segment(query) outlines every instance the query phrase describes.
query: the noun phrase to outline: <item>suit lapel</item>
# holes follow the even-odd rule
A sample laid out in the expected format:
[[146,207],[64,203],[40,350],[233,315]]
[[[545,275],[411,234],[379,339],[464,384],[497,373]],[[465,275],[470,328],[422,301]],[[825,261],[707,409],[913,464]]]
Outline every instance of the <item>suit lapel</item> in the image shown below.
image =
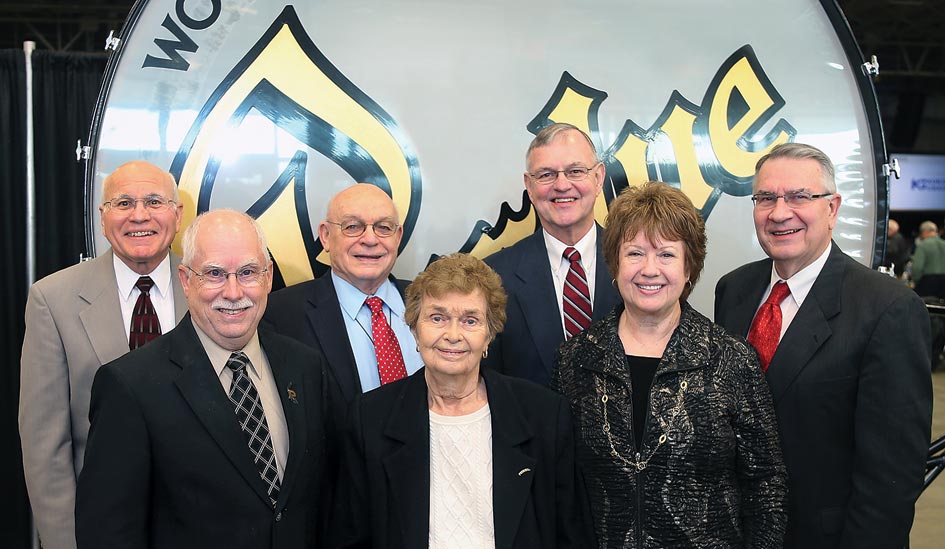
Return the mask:
[[522,450],[522,445],[534,437],[520,410],[515,396],[508,386],[507,382],[490,370],[483,370],[482,374],[485,379],[492,419],[493,443],[493,495],[495,540],[497,548],[512,547],[520,524],[524,509],[530,495],[533,479],[535,475],[536,459]]
[[342,313],[330,274],[326,273],[312,283],[312,291],[308,298],[310,307],[306,307],[306,315],[322,351],[342,391],[345,401],[350,402],[362,391],[354,355],[349,342]]
[[598,225],[594,225],[597,232],[595,270],[595,293],[592,311],[592,316],[594,321],[598,320],[606,316],[619,301],[619,297],[615,288],[604,258],[602,246],[602,228]]
[[177,273],[179,265],[181,264],[181,258],[171,253],[171,284],[173,291],[174,300],[175,318],[176,323],[179,323],[180,321],[188,311],[189,307]]
[[840,313],[840,294],[844,268],[844,256],[836,245],[832,243],[832,248],[828,259],[813,285],[810,292],[780,342],[767,371],[767,378],[774,402],[777,404],[797,377],[808,365],[811,358],[833,334],[828,320]]
[[110,248],[105,254],[91,261],[91,269],[78,294],[80,298],[88,303],[88,307],[79,312],[79,317],[100,364],[105,364],[120,357],[129,351],[128,341],[124,338],[124,329],[118,292],[118,287],[113,265],[113,253]]
[[[289,452],[281,486],[277,507],[281,508],[288,500],[308,445],[307,436],[305,407],[308,398],[317,398],[317,395],[303,395],[304,371],[300,364],[285,354],[281,346],[268,344],[271,336],[266,330],[259,330],[260,342],[267,356],[280,399],[287,425],[289,440]],[[313,401],[310,405],[317,405]]]
[[269,502],[267,491],[255,465],[244,436],[235,418],[233,406],[223,389],[193,327],[189,313],[181,321],[176,329],[163,336],[174,339],[168,346],[170,350],[169,359],[181,369],[181,373],[174,382],[194,413],[227,457],[245,480],[268,506]]
[[770,259],[757,262],[749,266],[749,270],[744,278],[745,284],[743,288],[731,288],[730,292],[738,293],[737,303],[731,307],[726,324],[737,334],[747,337],[749,331],[757,309],[770,281],[772,263]]
[[518,293],[518,300],[535,347],[547,372],[552,372],[555,351],[564,340],[563,328],[561,324],[561,316],[556,300],[556,291],[548,262],[548,258],[541,230],[528,237],[515,274],[522,282],[521,289]]
[[402,444],[382,460],[390,488],[390,502],[396,502],[399,512],[397,513],[405,547],[427,547],[429,538],[430,486],[430,462],[429,417],[426,384],[422,368],[405,381],[402,396],[392,409],[384,431],[386,436]]

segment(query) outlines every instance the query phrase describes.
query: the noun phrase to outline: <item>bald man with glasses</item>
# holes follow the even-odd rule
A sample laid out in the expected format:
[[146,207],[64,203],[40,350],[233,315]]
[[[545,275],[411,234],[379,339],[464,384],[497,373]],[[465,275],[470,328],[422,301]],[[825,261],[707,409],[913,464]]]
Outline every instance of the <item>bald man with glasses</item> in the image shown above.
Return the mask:
[[414,339],[405,322],[403,292],[409,283],[391,276],[403,233],[396,208],[390,196],[375,185],[359,183],[340,192],[329,201],[326,218],[318,225],[319,240],[331,259],[331,271],[321,277],[285,288],[272,294],[264,320],[277,331],[319,350],[324,354],[346,400],[351,401],[357,395],[411,374],[423,366]]
[[104,180],[100,210],[102,231],[111,248],[101,255],[47,276],[31,287],[26,308],[26,328],[21,357],[19,424],[26,481],[34,522],[45,549],[75,549],[74,513],[77,476],[82,469],[89,425],[89,401],[94,374],[100,367],[172,329],[187,311],[187,303],[175,272],[181,260],[168,250],[180,226],[182,206],[178,201],[177,186],[171,174],[146,161],[133,161],[120,166]]

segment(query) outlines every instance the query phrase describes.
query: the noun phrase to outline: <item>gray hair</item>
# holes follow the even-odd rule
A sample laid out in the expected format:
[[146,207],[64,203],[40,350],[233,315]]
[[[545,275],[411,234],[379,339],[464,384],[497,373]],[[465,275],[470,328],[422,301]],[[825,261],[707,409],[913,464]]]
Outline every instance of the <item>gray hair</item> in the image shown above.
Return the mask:
[[264,256],[264,261],[268,262],[269,256],[265,234],[261,226],[254,218],[243,212],[230,209],[218,209],[201,213],[186,229],[181,238],[181,243],[183,250],[183,254],[182,263],[187,266],[191,266],[196,252],[196,238],[200,227],[211,214],[222,212],[230,212],[248,221],[255,230],[260,248]]
[[933,232],[938,232],[938,226],[933,222],[928,220],[921,223],[919,229],[920,233]]
[[595,158],[599,160],[596,148],[589,136],[583,130],[572,124],[568,123],[558,122],[542,128],[531,142],[526,153],[526,163],[528,160],[529,156],[534,149],[546,146],[552,142],[560,133],[568,131],[576,131],[582,136],[588,144]]
[[811,145],[800,143],[786,143],[775,146],[768,154],[761,157],[756,164],[752,190],[757,190],[757,176],[763,164],[769,160],[778,158],[803,159],[815,160],[820,165],[825,190],[829,193],[837,193],[835,178],[835,168],[828,156],[821,150]]

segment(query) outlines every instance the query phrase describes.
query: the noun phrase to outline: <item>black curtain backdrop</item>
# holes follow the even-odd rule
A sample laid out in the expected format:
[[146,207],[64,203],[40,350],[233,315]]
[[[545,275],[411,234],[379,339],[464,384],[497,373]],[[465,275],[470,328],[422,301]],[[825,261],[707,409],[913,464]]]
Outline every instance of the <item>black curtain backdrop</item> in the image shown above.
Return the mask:
[[36,204],[37,280],[47,275],[78,262],[81,254],[85,253],[84,199],[84,162],[77,162],[75,154],[77,139],[87,146],[93,110],[99,92],[107,58],[105,54],[69,54],[38,51],[32,55],[34,102],[34,146],[36,189]]
[[3,210],[0,220],[0,236],[4,257],[0,264],[4,306],[0,308],[3,324],[1,348],[6,357],[0,368],[0,440],[4,441],[0,455],[0,525],[0,536],[4,546],[12,548],[27,548],[29,541],[27,496],[24,483],[17,425],[17,412],[19,377],[19,359],[23,333],[23,313],[27,288],[25,243],[26,233],[26,160],[25,137],[26,115],[25,60],[24,52],[20,50],[0,50],[0,200]]
[[[77,262],[84,250],[84,164],[76,161],[75,152],[77,139],[87,144],[94,107],[108,55],[56,53],[37,51],[32,54],[33,90],[36,256],[36,279],[40,278]],[[23,315],[28,287],[26,268],[26,113],[25,58],[23,50],[0,50],[0,203],[3,209],[0,221],[5,258],[0,264],[4,302],[3,313],[2,348],[6,358],[0,367],[0,440],[13,442],[3,444],[0,456],[0,544],[9,549],[30,548],[29,509],[23,477],[17,422],[20,353],[24,329]]]

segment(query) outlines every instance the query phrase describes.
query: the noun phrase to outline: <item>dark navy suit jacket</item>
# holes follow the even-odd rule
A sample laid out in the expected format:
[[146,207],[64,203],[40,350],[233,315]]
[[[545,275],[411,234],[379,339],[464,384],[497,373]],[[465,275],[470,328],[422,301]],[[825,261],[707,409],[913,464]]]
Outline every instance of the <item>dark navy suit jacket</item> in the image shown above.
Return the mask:
[[[784,547],[810,549],[842,547],[877,548],[901,547],[906,543],[914,515],[914,503],[921,490],[930,437],[931,397],[929,318],[922,301],[904,285],[853,260],[833,244],[827,261],[779,344],[766,374],[775,406],[785,463],[789,474],[789,521]],[[772,261],[768,259],[746,265],[724,276],[716,286],[715,321],[736,334],[746,335],[770,280]]]
[[[485,262],[499,274],[508,297],[506,326],[490,346],[489,355],[482,363],[484,367],[496,369],[504,374],[525,378],[546,386],[550,383],[556,351],[564,339],[561,315],[542,231],[538,232],[486,258]],[[597,250],[593,320],[599,320],[608,314],[620,300],[603,259],[602,247],[602,229],[597,225]]]
[[[349,341],[342,312],[330,273],[326,273],[318,278],[291,286],[272,293],[269,298],[263,321],[277,332],[297,340],[322,352],[340,387],[345,401],[349,402],[362,391],[356,363]],[[409,281],[398,280],[390,277],[402,296]]]

